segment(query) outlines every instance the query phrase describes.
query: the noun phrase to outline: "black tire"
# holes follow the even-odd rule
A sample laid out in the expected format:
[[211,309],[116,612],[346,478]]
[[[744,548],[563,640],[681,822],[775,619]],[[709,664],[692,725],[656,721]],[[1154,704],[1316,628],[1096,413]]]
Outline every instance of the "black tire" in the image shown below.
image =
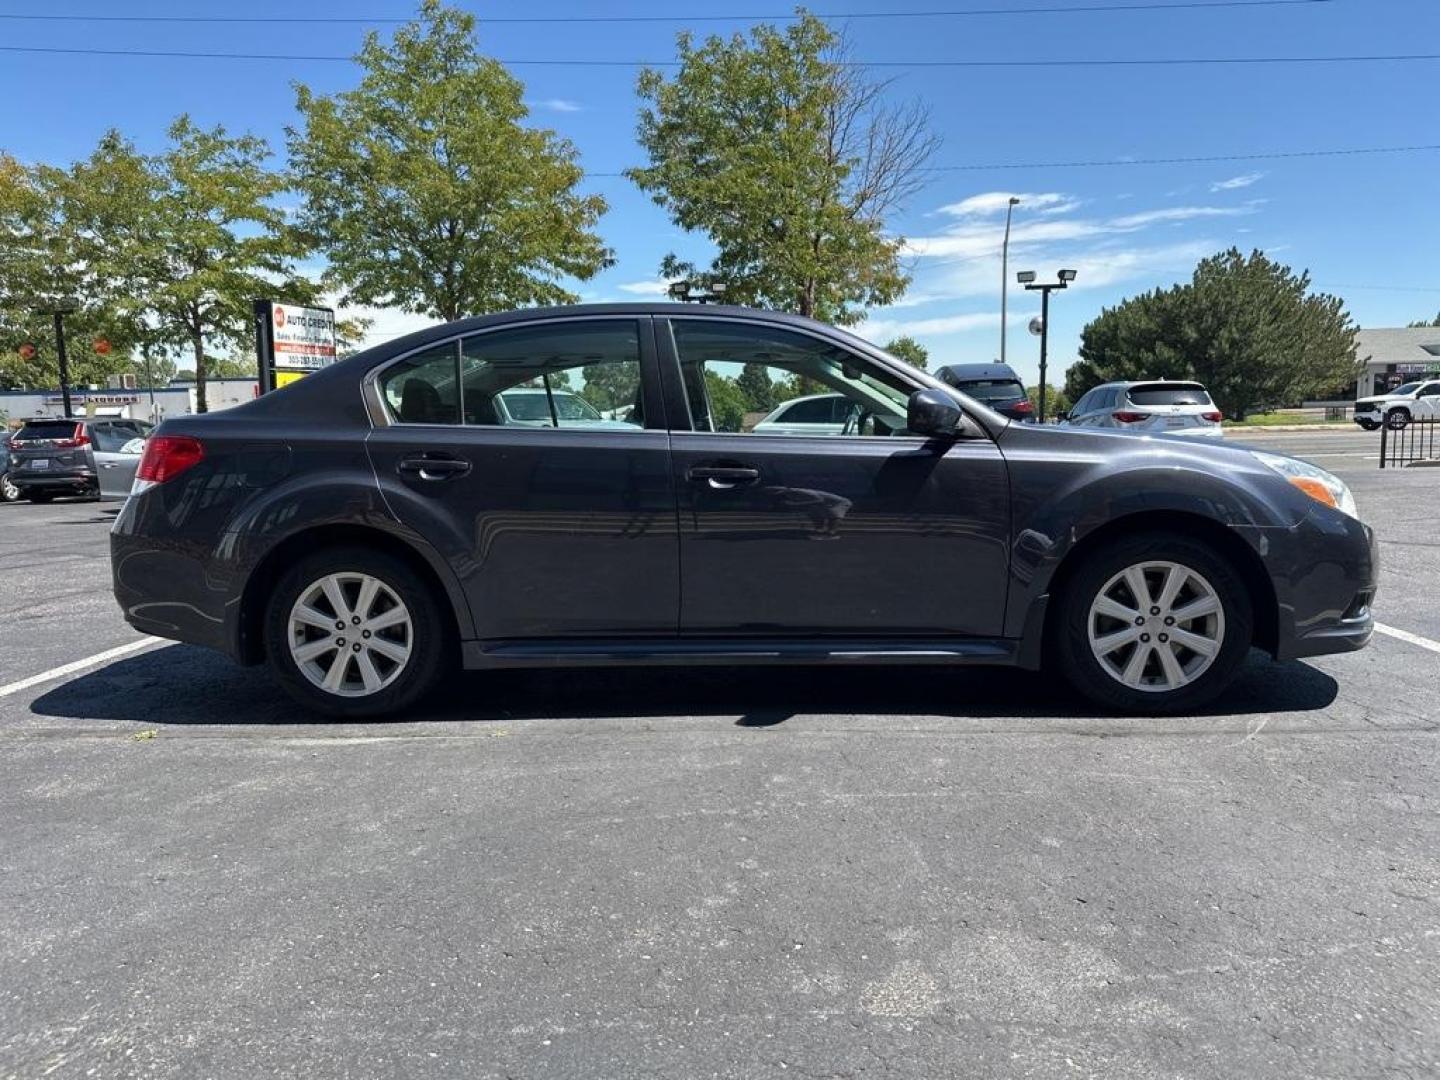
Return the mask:
[[1385,421],[1386,426],[1393,430],[1402,430],[1408,425],[1411,419],[1409,411],[1403,408],[1398,408],[1392,410],[1386,414]]
[[51,502],[56,497],[53,492],[41,490],[30,490],[23,492],[25,498],[32,503],[37,504],[46,504]]
[[[1128,536],[1089,554],[1062,587],[1052,624],[1051,652],[1062,674],[1076,691],[1102,707],[1125,712],[1158,715],[1189,712],[1202,706],[1227,688],[1245,659],[1253,639],[1253,615],[1248,591],[1235,566],[1208,544],[1175,533],[1152,532]],[[1223,612],[1224,628],[1216,658],[1193,681],[1175,690],[1143,690],[1130,688],[1108,670],[1091,650],[1088,624],[1092,605],[1107,583],[1127,568],[1149,560],[1173,562],[1202,575],[1213,589]]]
[[0,502],[14,502],[22,498],[22,492],[9,478],[9,473],[2,473],[0,477]]
[[[453,658],[456,644],[441,606],[443,601],[426,581],[405,562],[386,553],[360,547],[325,548],[302,559],[277,582],[268,599],[264,619],[264,645],[269,665],[281,687],[305,708],[336,718],[364,718],[404,712],[433,688]],[[338,573],[366,574],[381,580],[404,604],[411,616],[410,656],[395,680],[372,694],[361,696],[341,696],[316,685],[306,676],[289,650],[289,616],[298,598],[321,578]]]
[[1378,429],[1381,425],[1375,421],[1367,420],[1361,420],[1356,423],[1364,430],[1368,432],[1372,432]]

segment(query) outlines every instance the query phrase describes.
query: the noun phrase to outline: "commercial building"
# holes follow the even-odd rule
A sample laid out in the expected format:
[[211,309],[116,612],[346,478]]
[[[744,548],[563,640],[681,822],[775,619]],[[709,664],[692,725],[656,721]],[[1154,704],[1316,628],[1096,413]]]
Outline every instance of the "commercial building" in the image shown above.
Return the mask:
[[1357,356],[1365,365],[1357,381],[1356,398],[1385,393],[1399,385],[1427,375],[1440,374],[1440,327],[1420,327],[1416,328],[1361,329],[1357,336]]
[[[194,382],[175,382],[163,387],[72,387],[70,393],[73,415],[96,415],[137,419],[158,423],[166,417],[192,414],[197,411],[196,388]],[[0,418],[12,423],[34,417],[63,417],[63,398],[58,388],[41,390],[0,390]],[[258,381],[254,378],[207,379],[207,403],[209,411],[219,411],[253,399],[258,395]]]

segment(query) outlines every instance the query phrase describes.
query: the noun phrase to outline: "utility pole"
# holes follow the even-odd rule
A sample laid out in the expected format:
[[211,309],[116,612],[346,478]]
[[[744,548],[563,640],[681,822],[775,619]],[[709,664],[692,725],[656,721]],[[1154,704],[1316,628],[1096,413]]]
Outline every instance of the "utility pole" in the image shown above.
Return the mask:
[[1020,203],[1019,197],[1011,196],[1007,205],[1005,230],[1002,248],[1002,287],[1000,361],[1003,365],[1006,361],[1007,330],[1008,256],[1008,247],[1011,229],[1011,219],[1014,207]]
[[1049,296],[1052,291],[1065,289],[1076,278],[1076,271],[1063,269],[1058,272],[1058,281],[1054,283],[1037,283],[1035,271],[1022,271],[1017,274],[1017,281],[1025,287],[1027,291],[1039,291],[1042,295],[1042,308],[1040,336],[1039,394],[1037,423],[1045,423],[1047,386],[1048,308]]

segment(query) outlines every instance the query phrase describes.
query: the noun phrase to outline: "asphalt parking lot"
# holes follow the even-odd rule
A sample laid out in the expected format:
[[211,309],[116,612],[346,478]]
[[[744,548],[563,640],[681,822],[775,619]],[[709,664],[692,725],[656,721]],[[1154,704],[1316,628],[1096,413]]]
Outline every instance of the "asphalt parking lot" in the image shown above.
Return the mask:
[[1017,672],[863,670],[574,672],[461,677],[429,711],[404,723],[321,724],[299,714],[261,672],[185,646],[137,642],[110,598],[106,504],[0,505],[0,1077],[410,1076],[563,1077],[1428,1077],[1440,1071],[1440,597],[1436,516],[1440,469],[1376,470],[1377,435],[1278,432],[1245,440],[1307,457],[1345,477],[1380,536],[1384,568],[1376,615],[1388,629],[1363,653],[1280,665],[1255,655],[1239,683],[1203,717],[1164,719],[1097,717],[1058,685]]

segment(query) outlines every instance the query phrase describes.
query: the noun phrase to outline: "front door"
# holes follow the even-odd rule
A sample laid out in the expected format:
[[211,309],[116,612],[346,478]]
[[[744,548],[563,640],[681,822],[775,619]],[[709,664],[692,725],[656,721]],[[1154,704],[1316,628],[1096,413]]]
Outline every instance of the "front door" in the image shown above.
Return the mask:
[[367,444],[379,482],[394,513],[444,556],[463,584],[480,639],[558,638],[609,635],[675,635],[679,590],[674,495],[649,320],[628,317],[555,320],[486,331],[428,348],[388,366],[376,376],[376,388],[393,423],[375,427]]
[[[690,635],[793,635],[998,636],[1002,631],[1008,561],[1008,484],[1004,460],[990,439],[932,440],[911,436],[905,430],[906,399],[914,388],[904,377],[828,338],[749,321],[699,316],[656,323],[669,381],[684,390],[670,395],[671,413],[687,409],[691,424],[673,434],[673,457],[679,509],[682,588],[681,631]],[[827,392],[844,396],[851,406],[834,435],[801,435],[755,432],[755,424],[789,400]]]

